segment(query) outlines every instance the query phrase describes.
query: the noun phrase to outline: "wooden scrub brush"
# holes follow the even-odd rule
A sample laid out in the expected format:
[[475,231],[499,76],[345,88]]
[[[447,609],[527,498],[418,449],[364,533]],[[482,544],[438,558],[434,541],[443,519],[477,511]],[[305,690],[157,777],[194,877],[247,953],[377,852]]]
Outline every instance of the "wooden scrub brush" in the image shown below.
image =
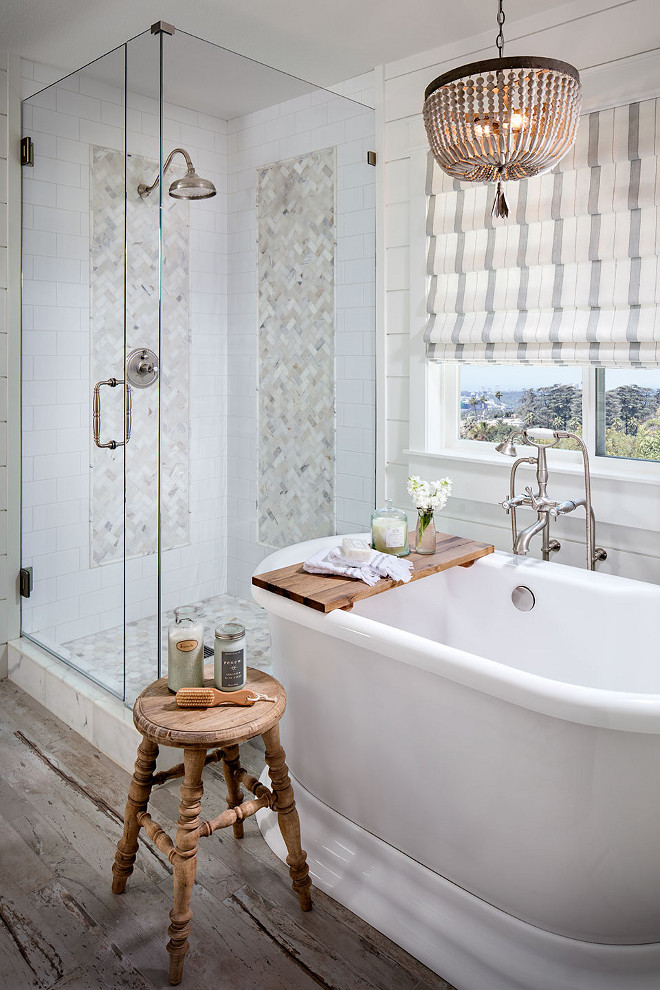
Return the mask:
[[186,687],[181,689],[175,694],[176,706],[183,708],[210,708],[222,705],[252,706],[256,701],[277,702],[276,698],[256,693],[248,688],[233,692],[224,692],[212,687]]

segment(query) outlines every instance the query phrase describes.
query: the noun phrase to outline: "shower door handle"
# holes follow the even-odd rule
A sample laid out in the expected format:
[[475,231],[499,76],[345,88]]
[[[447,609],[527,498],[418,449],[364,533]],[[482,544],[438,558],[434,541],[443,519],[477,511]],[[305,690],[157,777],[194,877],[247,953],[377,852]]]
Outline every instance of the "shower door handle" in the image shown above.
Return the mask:
[[[97,382],[93,390],[92,420],[93,424],[93,436],[96,446],[100,448],[108,448],[112,450],[127,443],[130,439],[132,426],[132,398],[130,385],[122,380],[111,378],[104,381]],[[101,430],[101,405],[100,390],[103,385],[114,388],[120,385],[125,385],[125,440],[120,441],[112,440],[102,443],[100,438]]]

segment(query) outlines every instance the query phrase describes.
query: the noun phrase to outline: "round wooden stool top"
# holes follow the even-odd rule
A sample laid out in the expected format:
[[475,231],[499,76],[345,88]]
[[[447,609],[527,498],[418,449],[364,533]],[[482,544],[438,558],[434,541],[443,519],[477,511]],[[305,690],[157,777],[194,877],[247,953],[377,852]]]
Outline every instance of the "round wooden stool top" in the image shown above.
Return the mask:
[[[153,682],[136,699],[133,712],[134,723],[140,733],[159,745],[205,749],[243,742],[267,731],[280,720],[286,708],[286,694],[282,685],[267,673],[248,667],[245,687],[255,692],[276,698],[276,702],[259,701],[250,707],[226,706],[211,708],[177,708],[174,694],[167,689],[167,676]],[[209,665],[205,669],[204,686],[213,687],[213,667]]]

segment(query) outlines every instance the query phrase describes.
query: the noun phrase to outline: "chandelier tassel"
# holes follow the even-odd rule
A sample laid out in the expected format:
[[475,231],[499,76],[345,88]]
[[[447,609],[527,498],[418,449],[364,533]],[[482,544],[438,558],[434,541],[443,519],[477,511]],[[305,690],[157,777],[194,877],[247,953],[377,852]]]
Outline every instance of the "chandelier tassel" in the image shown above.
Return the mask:
[[509,208],[501,185],[501,181],[498,180],[496,193],[491,212],[491,216],[495,218],[507,218],[509,215]]

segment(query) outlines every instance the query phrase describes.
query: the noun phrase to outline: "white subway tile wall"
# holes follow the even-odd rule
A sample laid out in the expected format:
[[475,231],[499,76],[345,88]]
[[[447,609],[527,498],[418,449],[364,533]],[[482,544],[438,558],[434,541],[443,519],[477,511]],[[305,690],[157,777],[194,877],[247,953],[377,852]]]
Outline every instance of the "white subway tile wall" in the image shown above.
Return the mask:
[[[175,104],[165,104],[165,151],[179,144],[187,148],[199,173],[214,180],[218,196],[190,206],[190,543],[162,554],[162,609],[224,593],[250,599],[253,567],[272,549],[258,543],[256,530],[257,396],[256,175],[259,167],[325,147],[337,148],[336,395],[337,448],[336,479],[338,533],[365,530],[374,505],[375,283],[375,170],[366,164],[366,152],[374,147],[374,112],[329,92],[319,92],[229,122]],[[89,567],[91,389],[89,343],[89,168],[90,145],[123,150],[123,91],[82,71],[33,97],[24,106],[24,132],[35,140],[35,167],[24,172],[23,263],[24,276],[23,341],[23,563],[34,566],[34,593],[23,609],[23,628],[52,646],[122,624],[122,571],[114,564]],[[126,145],[130,153],[154,158],[158,152],[158,101],[128,92]],[[127,560],[126,618],[129,622],[155,614],[156,557],[147,555]],[[342,87],[346,95],[372,103],[370,74]],[[26,92],[34,92],[35,80],[52,81],[49,69],[23,61]]]
[[[23,563],[34,567],[34,592],[23,608],[23,628],[52,646],[122,624],[122,575],[115,565],[89,567],[91,391],[89,340],[89,193],[90,145],[124,151],[123,91],[79,72],[24,104],[24,131],[34,139],[35,169],[24,170],[23,443],[24,498]],[[208,201],[190,204],[190,540],[187,546],[163,552],[163,608],[221,593],[226,586],[226,490],[224,440],[226,381],[225,321],[226,317],[226,166],[226,124],[184,108],[165,105],[165,124],[172,141],[182,139],[200,173],[214,180],[219,195]],[[127,152],[158,158],[158,100],[129,94]],[[150,617],[156,612],[156,565],[154,553],[127,562],[127,620]],[[123,314],[112,312],[106,318],[117,321],[117,334],[123,337]],[[26,80],[32,80],[37,67],[24,63]],[[107,378],[121,369],[108,368]],[[130,495],[130,469],[125,482]]]
[[[271,548],[258,543],[256,513],[258,458],[257,443],[257,335],[256,185],[258,168],[328,147],[337,147],[337,221],[335,317],[336,447],[335,487],[337,533],[347,533],[367,530],[375,496],[375,170],[366,163],[366,152],[374,148],[374,111],[321,90],[264,111],[230,120],[228,130],[228,235],[229,285],[227,337],[228,359],[227,475],[230,488],[228,499],[227,592],[248,599],[252,571]],[[343,86],[343,95],[373,105],[371,73]]]

